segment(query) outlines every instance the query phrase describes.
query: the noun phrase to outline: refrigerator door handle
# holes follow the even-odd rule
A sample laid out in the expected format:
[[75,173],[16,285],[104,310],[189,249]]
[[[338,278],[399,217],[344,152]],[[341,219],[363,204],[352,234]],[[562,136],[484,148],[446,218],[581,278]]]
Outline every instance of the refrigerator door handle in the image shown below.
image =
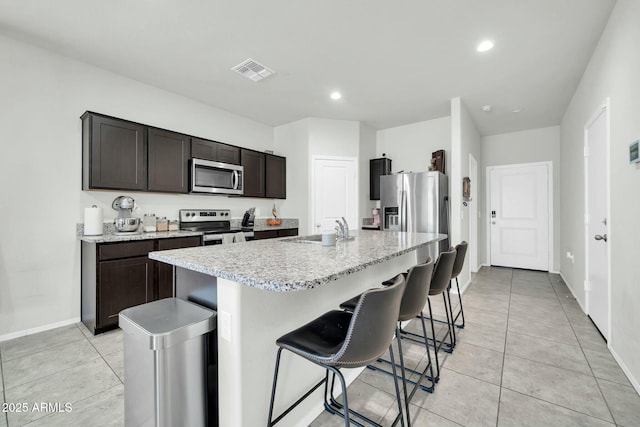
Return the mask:
[[407,231],[407,204],[406,191],[402,190],[404,191],[401,191],[401,199],[400,204],[401,208],[400,215],[400,231]]

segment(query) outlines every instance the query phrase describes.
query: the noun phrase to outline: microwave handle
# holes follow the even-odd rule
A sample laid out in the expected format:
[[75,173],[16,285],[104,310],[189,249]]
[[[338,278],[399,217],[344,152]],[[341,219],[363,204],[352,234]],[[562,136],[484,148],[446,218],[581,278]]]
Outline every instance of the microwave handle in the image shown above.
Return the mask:
[[233,175],[232,173],[233,179],[232,183],[233,182],[232,186],[234,190],[236,190],[238,189],[239,179],[239,175],[237,170],[233,170]]

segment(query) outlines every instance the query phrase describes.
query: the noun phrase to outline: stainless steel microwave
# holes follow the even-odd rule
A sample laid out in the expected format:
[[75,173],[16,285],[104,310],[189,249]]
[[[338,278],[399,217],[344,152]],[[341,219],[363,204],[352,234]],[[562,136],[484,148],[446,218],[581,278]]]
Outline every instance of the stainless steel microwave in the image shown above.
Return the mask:
[[193,158],[190,162],[190,193],[197,193],[243,195],[243,166],[205,160]]

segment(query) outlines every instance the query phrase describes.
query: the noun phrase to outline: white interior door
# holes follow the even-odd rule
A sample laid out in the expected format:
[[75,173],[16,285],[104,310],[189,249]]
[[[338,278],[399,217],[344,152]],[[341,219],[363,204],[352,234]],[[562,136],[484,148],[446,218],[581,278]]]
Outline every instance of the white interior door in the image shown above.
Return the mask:
[[585,220],[586,242],[586,292],[587,312],[604,337],[608,339],[609,325],[609,258],[607,238],[608,234],[608,138],[609,134],[608,121],[608,108],[605,107],[595,115],[585,128],[585,194],[586,210]]
[[334,230],[337,220],[344,216],[352,230],[358,229],[357,210],[358,193],[357,188],[357,162],[356,158],[317,157],[313,159],[313,168],[312,197],[313,205],[312,210],[311,233],[316,234],[326,231]]
[[491,265],[549,271],[549,244],[550,240],[549,223],[549,164],[544,163],[505,166],[490,168],[490,206],[489,210],[490,232],[490,255]]

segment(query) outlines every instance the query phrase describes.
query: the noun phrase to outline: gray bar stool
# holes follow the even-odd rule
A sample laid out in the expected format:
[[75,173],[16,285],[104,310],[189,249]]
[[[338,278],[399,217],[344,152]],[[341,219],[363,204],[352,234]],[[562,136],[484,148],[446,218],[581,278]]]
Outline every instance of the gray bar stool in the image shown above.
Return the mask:
[[[460,289],[459,284],[458,277],[461,272],[463,267],[468,246],[468,242],[464,241],[455,247],[456,251],[456,257],[453,268],[451,280],[455,279],[459,302],[460,307],[458,311],[453,319],[453,323],[456,327],[460,328],[464,328],[465,324],[465,320]],[[456,322],[460,316],[462,319],[462,324],[458,325]]]
[[[430,285],[429,294],[427,301],[432,334],[433,338],[429,338],[426,334],[423,336],[410,332],[401,329],[400,332],[409,339],[422,344],[423,340],[432,342],[435,351],[436,371],[435,382],[439,382],[440,366],[438,353],[443,344],[449,348],[443,351],[452,352],[454,345],[452,318],[450,311],[450,304],[447,298],[448,293],[447,290],[450,283],[456,252],[455,248],[451,248],[446,252],[441,252],[435,265]],[[438,295],[442,293],[446,316],[447,332],[442,340],[437,340],[435,331],[433,315],[430,297]],[[448,335],[449,337],[449,343],[445,342]]]
[[[392,286],[370,289],[362,294],[353,313],[339,310],[330,311],[301,327],[284,335],[275,341],[278,347],[267,426],[272,427],[324,383],[324,406],[327,411],[343,416],[346,427],[350,426],[350,414],[375,426],[379,425],[348,407],[347,388],[344,378],[339,369],[363,367],[376,360],[388,349],[392,363],[397,404],[402,427],[404,424],[403,411],[391,344],[396,328],[400,306],[406,283],[402,275],[397,275]],[[315,385],[273,421],[273,411],[281,353],[284,348],[326,369],[325,378]],[[332,386],[337,375],[341,386],[344,405],[340,405],[332,398],[327,397],[333,392],[329,388],[329,372],[332,373]]]
[[[396,332],[397,342],[400,360],[400,367],[402,372],[408,371],[416,374],[420,376],[416,382],[408,380],[403,374],[403,386],[408,424],[410,427],[409,403],[419,387],[428,392],[433,391],[434,384],[433,367],[431,361],[429,346],[427,340],[424,340],[425,349],[427,353],[428,363],[423,371],[419,372],[414,370],[405,368],[401,339],[400,326],[399,322],[408,321],[413,319],[419,317],[421,321],[424,336],[427,336],[426,327],[422,316],[422,311],[425,306],[429,292],[434,265],[433,259],[429,258],[426,263],[416,265],[409,270],[406,277],[406,287],[401,302]],[[357,305],[360,295],[340,304],[340,308],[349,311],[353,311]],[[426,375],[429,369],[430,373],[431,387],[422,386],[422,382]],[[391,375],[393,373],[369,364],[368,368]],[[406,382],[412,383],[414,387],[410,394],[407,394]],[[382,359],[377,359],[379,361],[392,363]]]

